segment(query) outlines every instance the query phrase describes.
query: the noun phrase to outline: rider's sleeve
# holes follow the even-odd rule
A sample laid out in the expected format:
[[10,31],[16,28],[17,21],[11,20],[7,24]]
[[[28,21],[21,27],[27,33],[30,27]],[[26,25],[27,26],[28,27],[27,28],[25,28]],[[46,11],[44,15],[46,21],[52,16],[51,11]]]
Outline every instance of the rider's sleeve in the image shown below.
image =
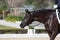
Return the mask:
[[55,0],[55,4],[59,3],[58,2],[58,0]]

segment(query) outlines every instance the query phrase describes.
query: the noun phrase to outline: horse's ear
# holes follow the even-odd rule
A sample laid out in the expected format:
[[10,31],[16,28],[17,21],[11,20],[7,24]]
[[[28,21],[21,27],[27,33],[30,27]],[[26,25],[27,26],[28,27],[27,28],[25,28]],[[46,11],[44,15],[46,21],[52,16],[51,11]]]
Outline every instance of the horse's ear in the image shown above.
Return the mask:
[[31,13],[27,10],[29,9],[25,9],[26,14],[27,13]]

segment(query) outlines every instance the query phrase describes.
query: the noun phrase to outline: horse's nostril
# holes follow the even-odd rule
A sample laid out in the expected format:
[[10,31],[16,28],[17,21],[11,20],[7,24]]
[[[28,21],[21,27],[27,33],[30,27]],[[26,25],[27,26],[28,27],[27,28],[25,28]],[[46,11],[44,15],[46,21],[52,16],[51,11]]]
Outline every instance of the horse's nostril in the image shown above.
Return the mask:
[[19,26],[22,28],[24,28],[24,26]]
[[20,27],[23,28],[24,28],[24,25],[20,24]]
[[25,27],[20,27],[23,28]]

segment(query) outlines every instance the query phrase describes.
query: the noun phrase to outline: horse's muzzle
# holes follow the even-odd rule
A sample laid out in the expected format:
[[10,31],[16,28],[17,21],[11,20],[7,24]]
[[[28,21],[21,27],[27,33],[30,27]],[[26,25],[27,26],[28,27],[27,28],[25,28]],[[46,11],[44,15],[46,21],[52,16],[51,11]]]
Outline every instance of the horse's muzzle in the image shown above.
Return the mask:
[[22,28],[26,27],[24,25],[20,24],[20,27]]

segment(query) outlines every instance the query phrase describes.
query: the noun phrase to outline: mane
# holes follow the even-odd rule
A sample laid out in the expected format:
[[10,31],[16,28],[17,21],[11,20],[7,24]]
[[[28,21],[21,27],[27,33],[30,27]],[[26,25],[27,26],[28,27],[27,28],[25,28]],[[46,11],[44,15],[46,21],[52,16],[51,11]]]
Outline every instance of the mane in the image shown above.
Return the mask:
[[49,11],[54,12],[56,10],[54,9],[42,9],[39,11],[45,12]]
[[[41,17],[43,16],[47,18],[45,19],[49,18],[49,16],[53,13],[55,13],[56,10],[54,9],[41,9],[37,10],[31,11],[31,13],[34,17],[38,16],[42,16]],[[46,17],[47,15],[48,17]]]
[[45,12],[43,13],[50,12],[55,12],[56,9],[38,9],[40,10],[35,10],[31,12]]

